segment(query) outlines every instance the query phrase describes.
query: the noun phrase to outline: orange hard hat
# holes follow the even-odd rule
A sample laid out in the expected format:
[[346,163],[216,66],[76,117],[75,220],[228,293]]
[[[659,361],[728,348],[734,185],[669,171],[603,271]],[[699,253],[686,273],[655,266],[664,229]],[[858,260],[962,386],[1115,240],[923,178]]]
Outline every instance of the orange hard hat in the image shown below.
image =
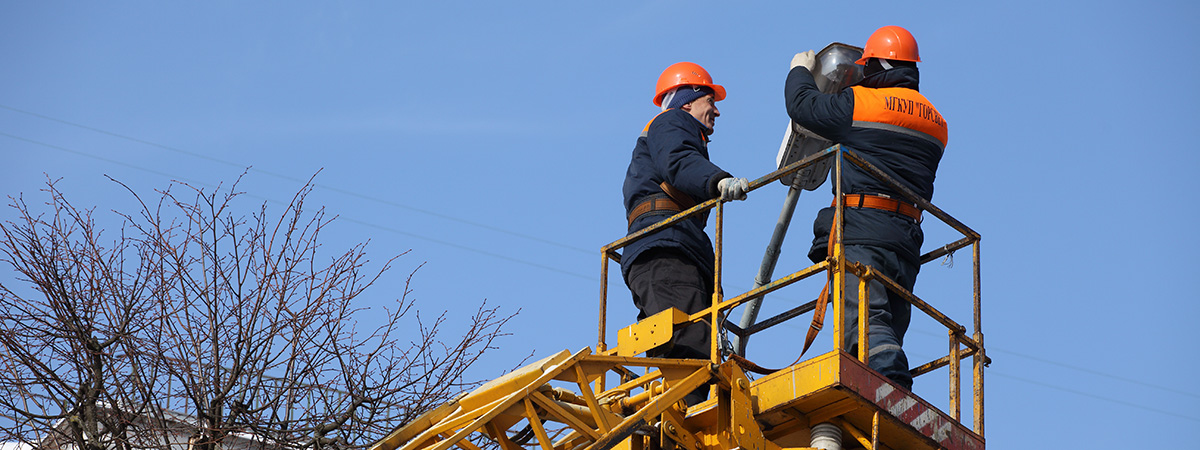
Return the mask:
[[678,62],[665,69],[658,79],[656,87],[656,93],[652,102],[657,106],[662,106],[663,95],[680,86],[691,85],[704,86],[713,89],[716,102],[722,100],[726,97],[726,92],[723,86],[714,84],[709,73],[699,65],[691,62]]
[[862,56],[855,64],[865,65],[868,58],[875,58],[916,62],[920,62],[918,47],[915,39],[910,32],[900,26],[884,26],[875,31],[868,39],[864,48]]

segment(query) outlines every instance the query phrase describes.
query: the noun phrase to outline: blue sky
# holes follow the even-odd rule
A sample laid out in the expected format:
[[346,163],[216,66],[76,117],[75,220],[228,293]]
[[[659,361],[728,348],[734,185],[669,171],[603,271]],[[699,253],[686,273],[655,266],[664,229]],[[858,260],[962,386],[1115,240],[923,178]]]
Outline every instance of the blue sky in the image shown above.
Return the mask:
[[[369,239],[376,261],[411,249],[385,280],[361,298],[365,307],[396,297],[406,274],[424,262],[413,284],[424,310],[463,319],[483,300],[518,314],[499,350],[476,369],[478,378],[492,377],[528,355],[595,345],[600,247],[625,233],[620,185],[635,137],[657,110],[650,102],[656,77],[669,63],[699,62],[728,90],[710,149],[714,162],[738,176],[756,178],[771,171],[786,121],[781,89],[792,54],[838,41],[860,46],[879,25],[902,25],[921,43],[922,90],[950,122],[950,142],[938,173],[934,203],[983,234],[983,329],[993,361],[986,380],[987,439],[992,449],[1031,445],[1048,448],[1188,447],[1200,418],[1195,349],[1184,340],[1200,313],[1195,289],[1197,176],[1198,62],[1189,52],[1200,28],[1200,11],[1189,2],[926,2],[919,6],[879,2],[568,2],[105,2],[8,2],[0,3],[0,149],[9,161],[0,168],[0,195],[35,198],[49,175],[75,204],[127,208],[130,199],[106,174],[145,194],[179,179],[207,187],[236,179],[248,166],[246,211],[259,201],[285,201],[315,172],[318,187],[311,198],[341,217],[325,237],[333,248]],[[749,289],[786,192],[775,184],[727,208],[726,293]],[[970,324],[970,257],[962,251],[954,263],[925,265],[915,292],[962,323]],[[803,194],[776,275],[803,268],[813,214],[832,197],[824,188]],[[793,361],[806,324],[797,322],[751,341],[750,357],[767,367]],[[905,344],[914,363],[944,355],[946,333],[929,320],[915,320]],[[612,331],[632,321],[635,313],[622,282],[613,277],[610,298]],[[819,286],[804,284],[768,298],[765,313],[783,310],[814,297]],[[945,408],[945,370],[916,379],[917,393]],[[947,228],[926,222],[926,250],[956,239]]]

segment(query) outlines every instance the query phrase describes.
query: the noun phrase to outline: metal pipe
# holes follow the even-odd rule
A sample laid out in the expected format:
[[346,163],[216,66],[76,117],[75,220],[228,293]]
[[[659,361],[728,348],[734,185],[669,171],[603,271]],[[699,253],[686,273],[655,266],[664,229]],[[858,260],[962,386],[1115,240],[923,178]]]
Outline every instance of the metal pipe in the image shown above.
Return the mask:
[[622,399],[617,402],[617,406],[621,408],[630,408],[648,401],[652,397],[661,394],[663,391],[663,387],[661,383],[655,383],[642,392]]
[[965,334],[965,327],[952,320],[946,315],[913,294],[889,278],[878,273],[875,279],[886,286],[889,291],[899,295],[908,302],[921,310],[948,329],[954,330]]
[[[973,362],[974,375],[973,380],[974,407],[973,412],[974,428],[974,432],[984,438],[984,367],[988,359],[985,352],[981,352],[974,355]],[[978,332],[975,335],[975,340],[982,350],[983,348],[983,334]]]
[[[710,199],[653,224],[649,226],[606,245],[601,250],[605,252],[619,249],[647,235],[651,234],[693,215],[715,207],[720,199]],[[750,181],[748,192],[753,192],[759,188],[779,179],[786,174],[796,172],[832,155],[835,151],[840,151],[840,145],[835,145],[757,179]]]
[[830,290],[832,294],[834,317],[834,350],[842,350],[844,346],[844,296],[846,263],[843,242],[845,202],[842,184],[843,168],[843,157],[845,150],[841,145],[837,145],[837,156],[835,160],[835,215],[834,226],[831,232],[835,235],[832,243],[834,263],[832,281]]
[[874,271],[868,269],[865,273],[859,276],[858,293],[858,318],[857,322],[858,332],[858,359],[865,364],[869,364],[869,348],[870,344],[869,339],[869,290],[868,283]]
[[814,310],[817,300],[813,300],[806,303],[779,314],[763,321],[758,322],[748,329],[744,330],[745,334],[750,335],[777,325],[800,315]]
[[751,299],[773,292],[817,273],[828,269],[829,265],[827,261],[823,261],[814,265],[788,275],[760,288],[724,301],[714,307],[712,306],[688,316],[688,323],[690,323],[708,318],[714,309],[719,310],[726,310],[734,308]]
[[[755,278],[754,290],[769,283],[778,260],[780,250],[790,224],[800,194],[802,190],[792,185],[788,190],[780,216],[766,250],[758,272]],[[763,297],[759,297],[748,302],[738,325],[744,329],[754,325],[760,309]],[[746,348],[748,344],[749,336],[734,336],[733,346],[738,355],[745,356]]]
[[598,425],[594,416],[589,408],[585,406],[581,406],[573,403],[550,399],[549,401],[553,403],[563,410],[571,414],[576,419],[592,428],[598,428]]
[[949,340],[949,383],[949,403],[952,417],[957,421],[961,421],[961,408],[960,403],[961,391],[961,380],[960,369],[961,365],[960,348],[960,334],[952,330],[948,330]]
[[933,260],[951,253],[966,246],[976,242],[976,239],[969,237],[964,237],[962,239],[935,249],[921,256],[919,263],[923,265]]
[[[910,369],[910,375],[915,378],[916,377],[933,371],[949,365],[951,358],[950,356],[945,356],[926,363],[914,368]],[[967,349],[961,351],[959,355],[960,359],[973,356],[977,356],[976,350],[968,347]]]
[[[609,261],[608,252],[601,252],[602,260],[600,287],[599,316],[597,352],[604,352],[606,349],[606,312],[608,269]],[[600,381],[601,387],[603,386],[603,381]]]
[[[876,450],[878,445],[873,444],[871,439],[869,439],[863,431],[857,429],[853,424],[841,417],[836,419],[838,425],[845,429],[855,439],[865,448],[869,450]],[[877,416],[878,412],[875,413]]]
[[983,334],[981,328],[981,316],[980,243],[978,239],[974,242],[973,251],[974,323],[974,334],[973,339],[979,350],[973,359],[973,410],[974,430],[979,436],[984,437],[984,368],[988,361],[984,344]]
[[715,364],[720,364],[722,356],[719,351],[720,333],[720,311],[718,307],[722,300],[721,295],[723,239],[723,218],[724,202],[718,202],[715,208],[715,221],[714,278],[713,291],[711,299],[710,330],[710,361]]
[[880,413],[878,410],[874,412],[872,419],[872,429],[871,450],[879,450],[880,448],[879,442],[880,426]]

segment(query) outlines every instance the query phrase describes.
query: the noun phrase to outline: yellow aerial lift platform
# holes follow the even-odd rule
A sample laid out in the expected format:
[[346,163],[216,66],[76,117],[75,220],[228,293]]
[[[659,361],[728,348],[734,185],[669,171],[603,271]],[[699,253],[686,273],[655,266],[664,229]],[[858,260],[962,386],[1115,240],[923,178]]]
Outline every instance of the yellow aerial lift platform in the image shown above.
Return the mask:
[[[922,256],[922,264],[971,245],[973,257],[973,333],[968,336],[966,328],[868,266],[846,262],[841,240],[835,237],[829,259],[759,285],[748,292],[726,299],[718,288],[710,307],[691,315],[672,308],[620,330],[615,347],[607,348],[606,335],[608,267],[625,245],[694,214],[714,209],[715,286],[721,286],[723,204],[717,198],[700,204],[602,248],[599,338],[596,348],[562,352],[514,371],[419,417],[373,445],[372,450],[461,449],[473,450],[482,448],[563,450],[574,449],[748,449],[761,450],[818,448],[983,450],[983,371],[987,361],[980,324],[979,234],[907,189],[850,150],[834,144],[749,183],[751,191],[819,164],[833,165],[835,198],[841,198],[842,163],[855,163],[964,236]],[[854,356],[842,350],[845,276],[849,272],[860,277],[859,295],[866,297],[870,279],[878,281],[947,328],[949,340],[948,355],[910,370],[915,377],[948,366],[949,378],[949,412],[943,411],[867,367],[867,313],[859,311],[859,353]],[[812,310],[814,301],[749,327],[740,327],[723,319],[734,309],[777,290],[815,275],[825,275],[830,281],[834,350],[776,371],[764,371],[738,355],[721,352],[721,329],[737,335],[743,342],[752,334]],[[668,342],[674,329],[697,323],[711,327],[711,360],[668,359],[641,357],[646,351]],[[962,359],[971,358],[973,427],[960,423]],[[709,400],[689,407],[682,400],[691,390],[706,386],[710,389]],[[843,205],[838,201],[834,234],[841,237]],[[751,383],[746,369],[766,374]]]

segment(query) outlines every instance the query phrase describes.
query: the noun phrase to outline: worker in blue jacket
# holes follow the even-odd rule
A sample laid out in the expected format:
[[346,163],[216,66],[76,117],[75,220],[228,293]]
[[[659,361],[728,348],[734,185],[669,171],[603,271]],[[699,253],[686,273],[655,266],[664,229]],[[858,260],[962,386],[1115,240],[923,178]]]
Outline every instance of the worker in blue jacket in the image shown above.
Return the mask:
[[[704,201],[719,197],[726,200],[745,200],[749,182],[744,178],[735,178],[710,161],[707,143],[720,113],[715,103],[725,98],[726,92],[701,66],[687,61],[669,66],[659,78],[653,103],[664,109],[645,128],[636,143],[623,185],[623,195],[630,234]],[[691,314],[710,306],[713,292],[714,254],[713,245],[704,230],[709,215],[703,212],[626,246],[621,259],[622,274],[639,310],[639,320],[672,307]],[[706,359],[710,357],[709,325],[695,324],[675,333],[672,343],[648,352],[649,356]]]
[[[812,51],[796,54],[785,84],[786,110],[793,121],[831,141],[842,144],[926,200],[932,199],[934,178],[949,135],[945,119],[919,91],[918,48],[912,34],[899,26],[886,26],[877,30],[868,40],[858,64],[864,65],[864,80],[833,95],[819,92],[811,72],[816,60]],[[868,265],[911,291],[920,268],[920,250],[923,240],[920,209],[855,164],[842,164],[843,190],[846,209],[843,239],[847,260]],[[902,346],[911,315],[911,305],[897,294],[891,293],[877,280],[869,284],[869,366],[909,390],[913,382]],[[857,352],[858,278],[848,274],[846,284],[845,349]],[[833,206],[820,210],[814,223],[814,240],[808,256],[815,262],[826,260],[834,216]]]

